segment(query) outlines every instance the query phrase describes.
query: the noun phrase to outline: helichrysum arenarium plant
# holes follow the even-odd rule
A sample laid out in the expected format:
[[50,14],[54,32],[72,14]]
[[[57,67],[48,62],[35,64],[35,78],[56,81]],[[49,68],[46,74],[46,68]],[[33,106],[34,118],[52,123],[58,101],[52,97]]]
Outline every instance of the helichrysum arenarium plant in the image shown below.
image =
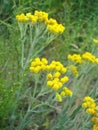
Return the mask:
[[[29,127],[36,129],[38,128],[36,127],[40,127],[39,125],[41,121],[36,117],[39,115],[41,119],[42,116],[42,124],[44,123],[45,119],[45,117],[43,117],[43,114],[47,115],[47,113],[48,112],[48,113],[57,109],[57,102],[58,102],[62,103],[64,99],[69,98],[67,97],[72,97],[72,91],[67,86],[66,88],[66,83],[67,83],[69,79],[67,75],[66,76],[67,69],[61,62],[57,61],[53,61],[49,63],[47,59],[45,58],[41,58],[37,57],[32,61],[29,70],[30,68],[31,73],[33,76],[33,83],[31,87],[29,87],[23,95],[19,94],[25,101],[24,103],[26,102],[27,106],[26,110],[23,110],[23,106],[24,108],[26,104],[22,104],[22,110],[19,110],[22,115],[21,116],[21,120],[19,117],[18,121],[18,125],[16,127],[17,130],[22,130]],[[31,122],[34,121],[34,124]],[[46,111],[47,111],[46,113],[43,112]],[[13,128],[13,126],[10,127]],[[28,125],[31,124],[30,126]],[[33,112],[33,116],[32,114]],[[23,113],[25,114],[22,114]]]
[[[18,22],[19,27],[21,35],[22,49],[22,51],[21,64],[22,68],[28,67],[27,66],[30,61],[30,59],[35,57],[42,53],[42,52],[44,49],[46,47],[59,35],[64,32],[65,28],[63,25],[58,23],[55,19],[51,18],[48,17],[48,13],[41,11],[37,11],[37,10],[33,13],[35,14],[28,13],[24,14],[24,13],[17,15],[16,18]],[[28,50],[26,47],[28,43]]]
[[[43,50],[59,35],[64,32],[65,28],[62,24],[59,24],[54,18],[49,18],[48,13],[41,11],[35,10],[34,14],[28,13],[25,14],[23,13],[16,16],[18,23],[20,31],[21,51],[21,68],[18,90],[14,91],[12,95],[15,99],[14,105],[9,122],[9,128],[7,129],[14,130],[12,129],[19,130],[25,130],[25,129],[29,130],[33,129],[36,130],[40,129],[59,130],[73,130],[71,129],[78,130],[91,130],[89,129],[98,130],[98,112],[96,103],[93,99],[89,97],[85,97],[82,105],[82,99],[87,92],[91,95],[96,94],[98,80],[96,80],[93,89],[91,84],[92,80],[96,77],[98,71],[97,71],[98,61],[97,54],[96,56],[89,52],[86,52],[82,54],[68,54],[68,64],[66,67],[60,62],[54,60],[50,62],[45,58],[40,58]],[[84,124],[84,119],[86,119],[83,111],[82,113],[82,106],[86,111],[92,118],[92,123],[90,126],[91,120],[87,121],[91,117],[88,117]],[[86,87],[90,86],[91,91],[87,89],[85,94],[85,88]],[[95,38],[93,41],[97,44],[98,41]],[[55,116],[50,117],[52,111]],[[28,77],[30,78],[30,82],[29,82]],[[81,92],[82,89],[82,94]],[[16,99],[15,97],[16,94]]]
[[[21,71],[19,75],[20,79],[19,80],[20,84],[18,89],[16,93],[16,105],[13,110],[12,112],[10,121],[11,123],[9,126],[10,129],[23,130],[32,127],[33,129],[37,129],[37,126],[38,128],[41,121],[36,122],[38,121],[37,116],[40,114],[41,117],[43,117],[43,114],[41,114],[41,111],[45,111],[46,108],[49,108],[48,112],[55,108],[56,108],[55,103],[56,101],[62,102],[63,98],[67,96],[72,96],[72,91],[66,87],[64,87],[64,85],[68,80],[68,76],[65,75],[66,69],[61,63],[57,61],[53,61],[49,64],[47,59],[45,58],[39,59],[41,58],[34,58],[40,55],[45,48],[46,47],[58,36],[62,33],[64,32],[65,28],[63,25],[58,23],[55,19],[51,18],[48,17],[48,13],[35,10],[34,14],[28,13],[24,14],[24,13],[17,15],[16,18],[18,22],[20,32],[21,50],[21,61],[20,63],[21,67]],[[27,75],[30,62],[31,63],[30,70],[33,74],[33,79],[31,85],[30,83],[26,83],[26,84],[30,84],[30,86],[25,87],[25,82],[27,78]],[[52,84],[50,90],[50,87],[49,80]],[[31,59],[35,59],[32,62],[31,62]],[[17,116],[18,111],[20,114]],[[43,122],[44,118],[42,118],[42,122]],[[35,116],[32,115],[33,112]],[[46,76],[44,75],[47,74]]]

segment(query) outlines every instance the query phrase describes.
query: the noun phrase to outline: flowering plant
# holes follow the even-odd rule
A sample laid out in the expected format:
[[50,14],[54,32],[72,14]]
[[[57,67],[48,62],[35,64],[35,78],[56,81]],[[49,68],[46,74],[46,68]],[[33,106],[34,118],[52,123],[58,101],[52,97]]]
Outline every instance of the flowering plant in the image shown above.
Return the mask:
[[[57,36],[64,32],[65,28],[62,24],[59,24],[56,20],[52,18],[48,18],[48,13],[41,11],[37,11],[37,9],[34,13],[34,15],[30,13],[26,13],[26,15],[23,13],[19,15],[16,15],[16,19],[17,19],[21,35],[22,49],[21,65],[24,70],[28,65],[30,61],[30,59],[31,59],[38,56],[38,55],[42,53],[42,52],[53,40],[57,38]],[[24,52],[25,54],[27,56],[24,56]],[[28,49],[26,48],[28,47]],[[28,46],[27,45],[28,43]]]
[[[56,38],[61,34],[64,32],[65,28],[62,24],[59,24],[56,20],[52,18],[48,18],[48,13],[41,11],[35,11],[34,14],[29,13],[16,15],[16,18],[18,22],[20,33],[21,49],[21,64],[20,62],[21,67],[21,71],[19,75],[19,82],[20,82],[16,95],[16,104],[12,112],[11,117],[12,117],[16,117],[14,119],[12,118],[11,121],[10,129],[14,129],[15,121],[16,123],[17,120],[18,124],[15,128],[17,130],[24,130],[32,121],[32,120],[38,116],[33,116],[32,117],[32,113],[35,115],[37,114],[37,112],[41,114],[41,112],[40,108],[44,111],[47,107],[49,112],[55,108],[56,110],[56,101],[62,102],[63,98],[67,96],[72,96],[72,91],[66,87],[64,87],[64,84],[68,81],[68,77],[66,76],[65,75],[66,69],[61,63],[57,61],[53,61],[52,63],[48,64],[48,60],[45,58],[39,59],[41,58],[34,58],[40,56],[45,48]],[[33,79],[31,79],[31,75],[27,72],[30,64],[30,72],[31,71],[33,75]],[[16,116],[17,110],[21,113],[19,117]],[[30,82],[28,78],[26,77],[30,77],[31,81]],[[34,129],[38,127],[33,125]],[[22,101],[23,101],[23,105],[20,105]],[[27,83],[24,81],[28,79]],[[46,98],[48,100],[45,100],[45,96]],[[27,108],[24,110],[25,106]],[[18,108],[21,106],[21,109]],[[50,86],[50,82],[52,83]],[[31,62],[31,66],[30,63],[30,61]],[[53,93],[50,92],[54,91],[53,92]],[[51,94],[51,95],[48,94],[52,93]],[[46,76],[44,75],[47,74]],[[41,77],[43,76],[44,78]]]

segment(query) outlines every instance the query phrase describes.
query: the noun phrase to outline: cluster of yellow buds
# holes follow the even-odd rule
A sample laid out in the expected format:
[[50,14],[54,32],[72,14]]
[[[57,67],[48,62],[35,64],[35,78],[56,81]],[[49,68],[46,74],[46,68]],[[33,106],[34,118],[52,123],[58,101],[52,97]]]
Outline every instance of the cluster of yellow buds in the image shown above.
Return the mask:
[[98,124],[94,124],[93,126],[93,130],[98,130]]
[[32,23],[36,23],[38,21],[38,17],[35,15],[30,14],[32,13],[26,13],[26,16],[29,22],[30,20]]
[[87,113],[91,114],[95,114],[96,112],[96,104],[94,100],[93,98],[92,100],[92,98],[88,96],[84,98],[83,102],[82,107],[85,108]]
[[41,11],[37,11],[37,9],[34,13],[34,15],[33,15],[30,13],[26,13],[26,15],[23,13],[19,15],[16,15],[16,19],[20,22],[30,22],[35,23],[39,21],[44,22],[48,30],[49,30],[54,33],[63,33],[65,29],[65,27],[61,24],[58,23],[55,19],[51,18],[49,20],[48,15],[48,13]]
[[68,58],[68,59],[75,62],[80,64],[83,63],[85,62],[83,61],[88,61],[93,63],[97,63],[98,65],[98,58],[94,56],[94,55],[89,52],[85,52],[85,53],[81,55],[79,54],[74,54],[70,55],[69,53]]
[[16,19],[21,22],[27,22],[29,20],[27,16],[26,17],[24,13],[19,14],[21,15],[16,15]]
[[68,57],[68,59],[77,63],[81,64],[82,63],[82,59],[80,54],[71,54],[73,55],[69,54]]
[[83,101],[82,108],[86,109],[86,112],[92,115],[93,117],[92,116],[93,126],[93,130],[98,130],[98,108],[97,104],[96,104],[94,99],[88,96],[86,97],[85,97]]
[[[62,74],[66,73],[67,69],[67,68],[64,67],[60,62],[52,61],[52,63],[50,65],[50,69],[48,69],[52,71],[52,72],[47,74],[47,85],[48,87],[54,89],[52,90],[56,91],[56,99],[60,102],[62,102],[63,98],[63,97],[68,96],[72,96],[72,91],[66,87],[63,87],[66,82],[68,82],[69,79],[68,76],[62,76]],[[58,94],[58,90],[62,90],[59,92]]]
[[35,73],[37,73],[42,70],[53,71],[58,71],[63,74],[68,70],[63,66],[63,64],[58,61],[53,61],[49,64],[48,65],[48,60],[45,58],[40,59],[39,57],[35,58],[31,63],[30,70]]
[[60,72],[56,72],[52,75],[50,72],[47,76],[48,80],[47,82],[47,86],[51,87],[52,89],[56,91],[62,87],[64,83],[65,83],[70,79],[66,76],[65,76],[61,78],[60,77],[61,73],[60,75]]
[[40,21],[47,22],[48,20],[48,13],[41,11],[37,11],[37,9],[34,13],[34,16],[38,17],[39,22]]
[[93,63],[98,63],[98,58],[97,58],[92,54],[89,52],[87,52],[83,54],[82,57],[84,59],[89,61]]
[[96,44],[98,44],[98,39],[93,39],[93,42]]
[[98,130],[98,104],[96,107],[96,113],[92,118],[93,124],[94,122],[93,129],[94,130]]
[[46,22],[48,19],[48,13],[40,11],[36,11],[35,10],[34,15],[30,13],[26,13],[26,15],[23,13],[19,15],[16,15],[16,19],[20,22],[27,22],[32,21],[30,22],[34,23],[38,21],[42,21]]
[[67,71],[67,67],[66,69],[61,62],[53,60],[47,67],[48,70],[53,71],[58,71],[62,73],[62,74],[66,72]]
[[51,31],[57,33],[64,33],[62,32],[66,29],[65,28],[62,24],[58,24],[56,20],[51,18],[45,23],[47,24],[47,28]]
[[63,98],[63,97],[68,96],[72,96],[72,94],[73,94],[71,90],[66,87],[64,87],[62,91],[59,93],[57,91],[56,96],[56,100],[57,98],[58,102],[62,102]]
[[64,87],[60,94],[62,97],[67,96],[72,96],[72,91],[66,87]]
[[40,59],[38,56],[36,59],[35,57],[35,60],[31,62],[30,71],[36,73],[41,72],[39,71],[47,70],[47,68],[48,60],[45,58]]
[[[31,62],[30,71],[34,73],[38,73],[42,71],[44,71],[48,72],[47,77],[47,86],[53,90],[53,91],[57,92],[59,89],[60,93],[61,94],[57,93],[61,96],[61,99],[65,96],[72,96],[72,94],[71,90],[67,89],[69,88],[64,87],[64,84],[69,80],[68,76],[64,76],[65,72],[66,74],[67,69],[68,68],[64,67],[62,63],[58,61],[53,61],[49,64],[47,59],[45,58],[40,59],[38,56],[37,58],[36,58]],[[58,101],[62,101],[60,100],[58,100],[58,98],[57,99]],[[59,97],[57,96],[55,96],[57,97]]]
[[69,80],[67,76],[61,77],[63,78],[59,77],[62,76],[60,75],[66,73],[67,69],[67,68],[64,67],[63,64],[58,61],[53,61],[47,66],[47,70],[48,70],[52,73],[48,73],[47,76],[48,81],[47,82],[47,86],[51,87],[55,90],[57,90],[62,87],[62,85],[68,81]]

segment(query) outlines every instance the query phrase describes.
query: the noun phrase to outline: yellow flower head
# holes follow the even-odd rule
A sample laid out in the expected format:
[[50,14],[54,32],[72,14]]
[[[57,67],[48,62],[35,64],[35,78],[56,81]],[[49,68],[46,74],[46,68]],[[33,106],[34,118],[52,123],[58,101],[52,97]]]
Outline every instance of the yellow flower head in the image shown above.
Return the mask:
[[47,66],[48,62],[46,58],[39,59],[41,58],[38,57],[36,58],[35,59],[35,60],[31,62],[30,71],[36,73],[40,72],[38,71],[43,71],[47,70]]
[[98,124],[98,117],[94,116],[92,119],[92,121],[95,123],[93,124]]
[[49,80],[48,82],[47,80],[47,85],[48,87],[52,87],[53,86],[53,82]]
[[52,79],[53,77],[54,76],[50,73],[48,73],[47,76],[48,79]]
[[70,79],[66,76],[65,75],[62,79],[61,77],[61,82],[64,83],[65,83]]
[[60,94],[58,93],[56,93],[56,98],[58,102],[62,102],[62,98]]
[[71,54],[73,55],[69,54],[68,57],[68,59],[77,63],[81,64],[82,63],[82,59],[80,55],[81,54]]
[[48,25],[53,25],[57,24],[57,21],[55,19],[52,18],[48,19],[49,20],[45,23]]
[[83,101],[82,108],[86,109],[86,112],[90,114],[93,114],[93,116],[96,112],[96,104],[94,99],[88,96],[84,98]]
[[59,33],[63,33],[65,29],[65,27],[61,24],[54,24],[52,25],[48,24],[47,27],[51,32],[58,34]]
[[73,94],[71,90],[66,87],[64,87],[63,90],[64,93],[65,91],[65,95],[68,96],[72,96],[72,94]]
[[89,52],[85,52],[82,56],[82,58],[89,61],[93,63],[95,62],[96,58],[94,55]]
[[57,72],[54,73],[53,77],[55,78],[59,78],[61,74],[61,73],[57,71]]
[[65,29],[65,28],[62,24],[58,24],[56,20],[51,18],[46,22],[47,27],[51,32],[56,33],[63,33]]
[[93,126],[93,130],[98,130],[98,124],[94,124]]
[[47,65],[48,64],[48,60],[46,58],[42,58],[42,60],[41,60],[44,65]]
[[32,13],[27,13],[26,15],[29,20],[33,23],[37,22],[38,18],[38,17],[31,14]]
[[41,11],[37,11],[37,9],[34,13],[34,16],[37,16],[39,21],[44,21],[45,23],[48,19],[48,13]]
[[93,39],[93,42],[96,44],[98,44],[98,39]]
[[24,13],[23,13],[19,15],[16,15],[16,19],[20,22],[27,22],[29,20],[27,16],[26,17]]
[[98,64],[98,58],[96,58],[95,61],[96,64]]
[[52,88],[53,88],[54,91],[57,91],[59,89],[59,85],[56,83],[55,83]]

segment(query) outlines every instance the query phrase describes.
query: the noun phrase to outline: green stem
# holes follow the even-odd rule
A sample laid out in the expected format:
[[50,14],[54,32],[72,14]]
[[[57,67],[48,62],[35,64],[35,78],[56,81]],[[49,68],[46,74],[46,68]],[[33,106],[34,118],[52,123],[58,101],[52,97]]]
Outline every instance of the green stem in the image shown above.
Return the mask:
[[38,82],[40,75],[41,74],[37,75],[36,74],[35,83],[33,94],[33,99],[35,97],[37,88],[38,86],[37,87],[38,83]]
[[22,42],[22,51],[21,64],[22,69],[23,71],[24,63],[24,42]]

